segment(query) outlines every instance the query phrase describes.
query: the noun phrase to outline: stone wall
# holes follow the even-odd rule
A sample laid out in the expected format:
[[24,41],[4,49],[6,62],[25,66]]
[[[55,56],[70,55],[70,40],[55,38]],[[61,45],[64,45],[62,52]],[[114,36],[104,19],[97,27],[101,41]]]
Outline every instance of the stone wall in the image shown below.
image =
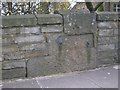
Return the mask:
[[[117,43],[118,29],[116,19],[117,21],[117,14],[113,14],[114,16],[113,18],[109,13],[91,14],[87,12],[75,11],[66,11],[64,12],[60,12],[60,14],[49,15],[47,14],[38,15],[12,16],[3,16],[2,19],[2,61],[0,61],[2,64],[2,78],[4,79],[23,78],[49,75],[61,73],[71,72],[94,68],[102,64],[113,63],[113,61],[118,61],[114,58],[117,58],[116,49],[117,51]],[[109,15],[109,18],[105,17]],[[98,56],[95,55],[97,54]]]
[[118,14],[116,13],[108,12],[110,13],[103,12],[105,13],[99,13],[97,14],[98,30],[98,43],[97,52],[98,50],[97,55],[97,59],[98,63],[102,65],[105,64],[109,64],[118,62],[118,28],[119,30],[118,25]]

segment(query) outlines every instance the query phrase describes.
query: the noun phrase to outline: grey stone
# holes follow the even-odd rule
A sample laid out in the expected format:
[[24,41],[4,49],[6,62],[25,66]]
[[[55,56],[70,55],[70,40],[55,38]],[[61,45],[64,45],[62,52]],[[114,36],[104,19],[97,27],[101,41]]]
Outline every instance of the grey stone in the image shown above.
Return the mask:
[[104,45],[98,45],[98,51],[103,51],[110,50],[114,50],[115,48],[115,44],[108,44]]
[[113,36],[113,33],[114,29],[99,29],[99,36]]
[[21,51],[9,53],[4,54],[3,57],[5,60],[13,60],[26,59],[35,57],[40,56],[47,56],[48,54],[48,49],[46,48],[45,50],[41,50],[31,51]]
[[22,50],[25,51],[36,51],[45,50],[49,48],[47,47],[46,43],[32,43],[34,44],[30,44],[26,45],[27,44],[23,45],[19,45],[19,47],[22,52]]
[[21,68],[25,68],[26,66],[26,64],[24,60],[19,60],[15,61],[6,61],[2,62],[2,69],[7,70],[5,69],[10,69]]
[[12,28],[4,28],[2,29],[2,33],[3,37],[5,35],[11,35],[20,34],[20,28],[14,28],[16,27]]
[[57,14],[52,14],[54,15],[50,14],[52,15],[48,14],[38,14],[40,15],[36,15],[38,20],[38,24],[45,24],[43,25],[48,24],[62,24],[63,23],[62,16]]
[[16,68],[14,69],[2,70],[2,78],[3,80],[6,79],[21,78],[25,78],[26,74],[26,69],[24,68]]
[[15,39],[15,43],[21,44],[22,43],[26,43],[39,42],[44,42],[45,40],[44,36],[42,35],[30,35],[32,36],[28,36],[22,37],[23,36],[17,37]]
[[12,38],[4,38],[2,39],[2,43],[3,47],[5,45],[10,45],[14,43],[14,39]]
[[63,30],[63,26],[61,25],[46,25],[48,26],[44,26],[41,28],[41,32],[62,32]]
[[79,76],[76,74],[72,75],[66,75],[59,77],[61,76],[57,77],[52,77],[45,79],[40,80],[42,79],[38,79],[38,82],[42,84],[41,85],[44,87],[42,88],[80,88],[80,90],[84,90],[81,88],[101,88],[98,86],[90,80],[82,75],[80,74]]
[[45,34],[46,38],[47,36],[48,47],[49,51],[49,55],[56,56],[58,56],[59,51],[59,47],[56,41],[59,36],[63,36],[63,34],[57,34],[52,33],[48,34]]
[[98,44],[113,44],[118,43],[118,37],[99,37],[98,40]]
[[109,21],[114,20],[112,21],[118,20],[118,13],[116,12],[101,12],[97,13],[97,20],[101,21],[105,21],[105,20]]
[[[94,82],[94,83],[102,88],[107,88],[102,90],[107,90],[108,88],[112,88],[109,90],[113,89],[111,90],[116,90],[113,88],[118,88],[118,79],[119,75],[118,77],[119,73],[118,75],[118,70],[113,68],[113,66],[110,67],[108,68],[109,67],[103,68],[98,69],[100,70],[91,71],[87,71],[87,72],[83,74],[86,78],[90,78],[88,79]],[[80,76],[81,75],[77,76],[80,77]]]
[[37,24],[36,19],[34,15],[23,15],[25,16],[19,15],[12,15],[8,16],[2,16],[2,27],[7,27],[20,26],[35,26]]
[[27,67],[28,73],[28,77],[44,76],[49,75],[56,74],[61,72],[61,70],[54,56],[49,56],[45,57],[40,57],[30,58],[32,59],[28,60]]
[[117,63],[118,61],[117,57],[116,59],[115,57],[116,56],[112,57],[108,57],[103,59],[98,59],[98,65],[100,66],[105,65],[109,65],[112,64],[110,65]]
[[2,46],[2,52],[3,54],[8,53],[15,52],[19,51],[18,45],[12,44],[10,45]]
[[98,22],[98,28],[103,29],[118,29],[118,23],[116,22],[110,21],[108,22],[104,21],[102,22]]
[[3,54],[3,58],[4,60],[8,60],[13,59],[14,60],[23,59],[25,57],[24,52],[23,52],[17,51],[19,52],[14,52],[10,53],[10,52]]
[[103,59],[111,57],[113,57],[117,56],[117,50],[111,50],[107,51],[99,51],[97,54],[97,58],[99,59]]
[[40,27],[22,27],[24,28],[20,28],[20,34],[40,34]]
[[41,86],[39,86],[36,80],[32,79],[33,80],[23,80],[10,83],[3,83],[3,89],[6,88],[12,88],[10,89],[14,88],[16,89],[17,88],[41,88]]
[[118,29],[120,28],[114,30],[114,35],[118,35]]
[[60,59],[61,64],[62,62],[62,66],[66,72],[79,71],[84,69],[91,68],[95,67],[96,58],[96,54],[95,50],[96,51],[94,47],[93,49],[93,39],[92,34],[88,35],[74,36],[65,36],[65,40],[62,45],[61,48],[61,52],[58,53],[61,54]]
[[74,13],[67,13],[63,14],[64,18],[64,31],[65,33],[70,35],[79,34],[94,33],[95,33],[97,29],[96,18],[96,14],[84,13],[78,13],[72,12]]

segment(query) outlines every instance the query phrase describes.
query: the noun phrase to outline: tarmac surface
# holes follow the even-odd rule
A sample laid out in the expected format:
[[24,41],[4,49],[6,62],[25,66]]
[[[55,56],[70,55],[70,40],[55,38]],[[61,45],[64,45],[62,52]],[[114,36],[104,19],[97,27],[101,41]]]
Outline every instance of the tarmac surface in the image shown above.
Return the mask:
[[118,72],[120,68],[119,66],[120,66],[120,65],[112,65],[113,66],[98,68],[91,70],[89,70],[78,72],[69,73],[65,74],[61,74],[49,76],[42,77],[38,77],[30,79],[19,79],[14,81],[10,81],[4,82],[0,85],[1,88],[118,88]]

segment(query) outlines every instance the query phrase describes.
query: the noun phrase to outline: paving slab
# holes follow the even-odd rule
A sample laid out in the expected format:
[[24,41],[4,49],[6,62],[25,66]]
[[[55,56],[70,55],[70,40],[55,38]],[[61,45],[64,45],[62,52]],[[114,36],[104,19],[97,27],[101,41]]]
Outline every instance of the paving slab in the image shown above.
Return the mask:
[[[120,70],[118,66],[116,65],[117,66],[113,66],[101,68],[97,68],[97,69],[79,72],[71,73],[56,75],[43,77],[39,77],[31,79],[25,80],[19,80],[12,82],[3,83],[3,88],[43,88],[43,90],[46,90],[48,88],[53,88],[51,89],[56,88],[81,88],[80,90],[83,88],[99,88],[99,90],[119,90],[114,88],[118,88],[118,72],[119,74],[118,70]],[[104,88],[112,88],[110,89],[102,89]],[[95,90],[97,89],[93,89],[91,90]],[[1,85],[0,87],[1,89]]]
[[85,73],[84,72],[84,76],[98,85],[103,88],[118,88],[118,69],[116,69],[112,67],[107,68],[106,66],[106,68],[94,71],[89,71]]
[[66,76],[58,77],[54,77],[46,79],[40,80],[42,79],[37,79],[37,80],[40,84],[41,82],[42,88],[62,88],[60,87],[65,88],[101,88],[95,84],[91,81],[85,77],[83,75],[78,77],[77,75],[68,75]]
[[40,87],[36,81],[37,80],[31,79],[33,80],[22,80],[10,83],[3,83],[2,89],[3,88],[40,88]]

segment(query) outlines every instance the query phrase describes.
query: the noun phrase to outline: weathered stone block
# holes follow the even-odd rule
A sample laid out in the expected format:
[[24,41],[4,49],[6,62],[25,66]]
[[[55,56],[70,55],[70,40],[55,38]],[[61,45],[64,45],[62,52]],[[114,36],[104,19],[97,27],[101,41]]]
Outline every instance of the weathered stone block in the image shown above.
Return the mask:
[[14,38],[4,38],[3,37],[2,42],[3,47],[5,45],[9,45],[14,43]]
[[25,45],[20,45],[19,47],[22,52],[22,50],[25,51],[36,51],[43,50],[47,49],[47,47],[46,43],[35,43],[31,44]]
[[21,78],[25,78],[26,74],[26,69],[24,68],[16,68],[14,69],[2,70],[2,78],[3,80],[6,79]]
[[38,24],[45,24],[43,25],[48,24],[62,24],[63,23],[62,16],[57,14],[49,15],[51,14],[39,14],[38,16],[37,14]]
[[6,35],[11,35],[20,34],[20,28],[3,28],[2,30],[2,34],[3,36]]
[[36,57],[29,60],[27,66],[28,73],[28,77],[44,76],[47,75],[56,74],[61,72],[61,70],[54,56],[49,56],[45,57]]
[[24,28],[20,28],[20,34],[40,34],[40,27],[22,27]]
[[59,62],[60,61],[62,64],[62,66],[66,72],[77,71],[85,69],[92,67],[92,69],[95,65],[96,59],[96,51],[94,47],[93,49],[93,39],[92,34],[88,35],[74,36],[65,36],[65,40],[60,48],[61,50],[62,51],[58,53],[61,54]]
[[2,68],[3,70],[10,69],[21,68],[25,68],[26,66],[26,64],[24,60],[19,60],[13,61],[15,60],[11,61],[6,61],[2,62]]
[[108,44],[104,45],[98,45],[98,51],[103,51],[110,50],[114,50],[115,48],[115,44]]
[[117,62],[119,61],[113,57],[109,57],[105,59],[102,59],[98,60],[98,65],[103,65],[101,66],[109,64],[110,65],[111,64],[112,65],[116,63]]
[[115,20],[113,21],[118,20],[118,13],[116,12],[101,12],[97,13],[97,20],[102,21],[108,20],[109,21],[113,20]]
[[111,29],[99,29],[99,36],[113,36],[114,35],[113,32],[115,30]]
[[63,26],[61,25],[46,25],[48,26],[44,26],[41,28],[41,32],[62,32],[63,30]]
[[98,44],[113,44],[118,43],[118,37],[99,37],[98,40]]
[[99,51],[97,54],[97,58],[100,59],[104,59],[109,57],[113,57],[117,56],[117,50],[110,50],[106,51]]
[[48,54],[48,49],[46,48],[45,50],[33,51],[20,51],[11,53],[7,53],[3,55],[4,60],[13,60],[26,59],[35,57],[40,56],[47,56]]
[[108,22],[104,21],[102,22],[98,22],[98,28],[103,29],[118,29],[118,24],[119,23],[110,21]]
[[15,60],[22,59],[26,56],[24,56],[24,52],[21,52],[17,51],[19,52],[15,52],[9,53],[10,52],[3,54],[4,61],[5,60],[12,60],[10,59]]
[[114,34],[115,36],[118,35],[119,31],[118,33],[119,29],[118,31],[119,27],[118,29],[114,29]]
[[64,32],[67,34],[73,35],[76,34],[80,34],[91,33],[95,33],[97,29],[96,18],[96,14],[90,13],[83,13],[73,12],[75,11],[71,12],[73,11],[69,12],[63,13],[64,19]]
[[33,36],[28,36],[22,37],[24,36],[16,37],[15,38],[15,43],[21,44],[22,43],[26,43],[39,42],[44,42],[45,40],[44,36],[42,35],[31,35]]
[[23,15],[25,16],[19,15],[11,15],[9,16],[2,16],[2,27],[7,27],[20,26],[33,26],[37,24],[37,23],[36,19],[34,15]]
[[13,44],[11,45],[3,46],[2,48],[2,52],[3,54],[8,53],[16,52],[20,50],[19,49],[17,45]]

